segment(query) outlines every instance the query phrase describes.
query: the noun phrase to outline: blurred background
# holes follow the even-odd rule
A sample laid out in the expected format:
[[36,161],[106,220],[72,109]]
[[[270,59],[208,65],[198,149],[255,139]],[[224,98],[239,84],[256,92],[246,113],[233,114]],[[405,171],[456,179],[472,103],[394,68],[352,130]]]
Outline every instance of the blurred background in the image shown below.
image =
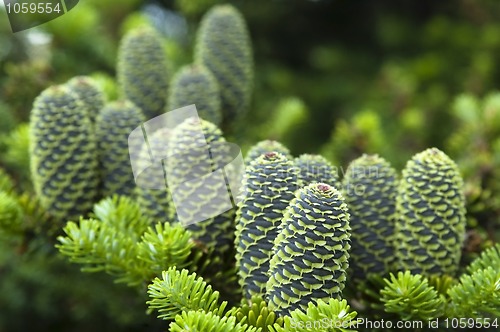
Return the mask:
[[[213,4],[230,2],[240,9],[247,22],[252,40],[255,65],[255,80],[251,106],[238,128],[227,138],[246,149],[261,139],[276,139],[285,144],[295,156],[305,153],[321,153],[341,170],[363,153],[378,153],[400,170],[412,155],[432,146],[440,148],[457,161],[465,180],[469,228],[466,250],[473,255],[488,241],[497,241],[500,211],[500,95],[497,90],[500,85],[500,3],[494,0],[422,0],[418,1],[276,0],[268,1],[176,0],[150,1],[128,0],[82,0],[74,9],[58,19],[29,30],[12,34],[4,8],[0,6],[0,166],[14,178],[17,187],[30,191],[27,123],[34,98],[49,85],[62,83],[77,75],[90,75],[100,84],[109,100],[118,98],[115,75],[117,49],[120,39],[127,31],[141,24],[151,24],[162,34],[166,53],[174,70],[192,62],[194,38],[202,16]],[[83,274],[55,255],[45,239],[16,239],[0,237],[0,331],[20,331],[36,325],[36,331],[131,331],[162,328],[154,318],[146,315],[145,294],[138,295],[124,286],[108,287],[110,279],[106,276]]]

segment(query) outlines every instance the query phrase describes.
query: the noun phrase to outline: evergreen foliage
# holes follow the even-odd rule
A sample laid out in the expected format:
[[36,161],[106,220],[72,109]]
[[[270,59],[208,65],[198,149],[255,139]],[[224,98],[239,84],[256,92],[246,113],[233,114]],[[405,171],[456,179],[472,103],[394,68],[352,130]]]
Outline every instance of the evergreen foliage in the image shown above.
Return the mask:
[[[102,186],[101,193],[104,198],[114,194],[131,196],[135,187],[135,184],[131,167],[129,152],[129,145],[134,143],[129,141],[129,136],[132,131],[143,123],[145,119],[140,109],[128,101],[118,101],[107,104],[100,112],[96,120],[95,126],[100,165],[100,171]],[[141,142],[135,142],[137,148]]]
[[71,221],[63,228],[65,235],[58,237],[59,243],[57,247],[61,253],[69,258],[71,262],[82,264],[84,272],[95,272],[104,271],[114,276],[117,282],[126,283],[131,286],[140,285],[161,274],[161,272],[171,266],[184,266],[193,246],[190,238],[190,234],[179,225],[172,226],[167,223],[157,223],[151,226],[151,220],[143,216],[139,206],[130,198],[126,196],[115,196],[103,200],[94,206],[94,218],[80,219],[79,223]]
[[22,223],[23,221],[24,213],[20,205],[15,198],[10,195],[4,191],[0,191],[0,233],[4,232],[8,234],[18,234],[23,231],[23,227]]
[[473,273],[479,270],[488,268],[489,267],[494,267],[500,270],[500,244],[497,244],[483,251],[480,256],[472,262],[467,268],[468,273]]
[[232,316],[224,317],[219,316],[211,312],[199,311],[185,311],[181,314],[176,316],[174,322],[170,324],[170,332],[198,331],[217,332],[258,332],[259,330],[246,324],[237,323],[236,318]]
[[408,271],[404,272],[399,272],[396,276],[391,273],[390,282],[386,280],[387,286],[379,292],[382,294],[381,301],[384,302],[386,312],[392,312],[397,313],[405,320],[422,320],[427,321],[441,316],[444,310],[445,306],[444,300],[433,287],[429,286],[428,280],[420,275],[413,275]]
[[156,309],[159,313],[159,318],[170,320],[183,311],[195,311],[202,310],[206,312],[211,312],[217,315],[222,316],[225,310],[226,302],[219,302],[219,292],[213,290],[211,286],[206,283],[203,278],[199,277],[194,273],[190,274],[188,270],[179,270],[174,266],[162,272],[161,278],[156,277],[148,287],[148,293],[151,299],[147,302],[150,309]]
[[153,29],[145,27],[141,27],[130,31],[123,37],[118,51],[117,74],[123,98],[129,100],[139,107],[148,119],[161,114],[164,110],[166,104],[168,83],[169,74],[168,63],[164,53],[161,38]]
[[[310,111],[304,101],[296,96],[289,96],[281,98],[273,105],[269,113],[266,117],[262,126],[257,129],[259,133],[266,135],[265,137],[282,142],[288,146],[300,146],[303,141],[303,139],[296,133],[301,131],[310,121],[309,115]],[[257,136],[261,137],[262,135]]]
[[467,209],[468,225],[473,226],[479,223],[484,227],[488,229],[498,228],[499,222],[498,216],[500,212],[500,158],[500,126],[498,125],[500,117],[500,93],[494,92],[485,96],[482,100],[470,94],[462,94],[456,97],[452,106],[452,114],[454,118],[455,129],[446,142],[451,155],[458,164],[465,181],[465,191],[467,203]]
[[446,274],[454,276],[458,269],[465,232],[465,203],[463,193],[463,182],[456,165],[446,154],[435,148],[430,148],[416,155],[408,162],[403,172],[396,203],[396,209],[398,216],[395,230],[397,247],[396,252],[401,268],[416,273],[421,273],[429,276]]
[[357,281],[365,280],[367,273],[385,274],[393,268],[394,260],[394,249],[395,203],[397,191],[397,173],[386,160],[376,155],[364,155],[351,162],[343,179],[342,192],[349,207],[352,245],[350,253],[350,277]]
[[372,154],[378,153],[383,154],[387,148],[386,138],[382,129],[382,121],[377,113],[372,110],[364,110],[354,115],[350,120],[340,119],[336,124],[332,131],[330,139],[324,146],[322,150],[322,154],[334,163],[340,165],[347,164],[363,153]]
[[[498,244],[484,251],[482,255],[472,262],[467,268],[467,272],[462,274],[458,280],[447,275],[441,276],[433,276],[428,278],[420,274],[412,274],[408,271],[399,272],[397,276],[391,274],[390,280],[385,279],[386,284],[384,288],[380,290],[381,300],[384,304],[384,308],[387,313],[395,313],[403,320],[428,320],[438,318],[462,318],[481,319],[485,318],[494,319],[500,317],[500,265],[494,263],[500,261],[500,246]],[[498,321],[490,320],[490,326],[498,327]],[[477,321],[486,322],[482,320]]]
[[197,41],[195,49],[195,63],[206,66],[214,75],[220,88],[223,114],[225,121],[231,121],[242,115],[249,105],[253,83],[253,68],[252,49],[245,21],[240,12],[233,5],[225,4],[212,7],[203,17],[197,36]]
[[314,300],[340,297],[345,285],[347,269],[349,265],[350,237],[349,215],[347,206],[341,193],[330,185],[319,183],[314,183],[306,187],[299,189],[286,211],[280,228],[280,232],[274,241],[273,254],[270,264],[266,295],[269,302],[269,307],[280,315],[287,315],[293,310],[307,308],[308,303]]
[[2,154],[1,159],[5,164],[8,169],[14,170],[23,178],[21,179],[27,182],[30,178],[30,134],[29,130],[30,126],[28,123],[22,123],[11,131],[5,136],[0,139],[1,143],[6,146],[6,151]]
[[253,296],[263,296],[268,278],[269,262],[273,254],[273,245],[286,208],[292,199],[297,186],[297,176],[292,162],[282,155],[275,152],[267,152],[250,163],[246,170],[243,188],[242,200],[238,206],[236,221],[236,238],[235,242],[237,247],[236,262],[238,273],[245,297],[249,299]]
[[0,191],[3,191],[9,193],[14,190],[14,183],[10,177],[3,168],[0,168]]
[[72,90],[64,86],[53,86],[42,92],[35,100],[31,114],[30,127],[30,137],[31,175],[36,193],[44,207],[55,217],[59,220],[76,219],[91,209],[97,194],[99,176],[97,172],[98,160],[96,153],[96,141],[93,132],[93,127],[84,104]]
[[220,127],[222,119],[220,95],[218,84],[213,74],[203,66],[199,65],[190,65],[182,68],[175,74],[170,85],[167,111],[171,111],[188,105],[195,104],[198,114],[201,118],[214,124]]
[[208,283],[218,290],[223,300],[227,301],[229,306],[234,306],[239,304],[242,297],[242,290],[240,286],[236,267],[234,261],[235,250],[232,247],[226,254],[221,255],[217,248],[207,248],[202,244],[195,242],[195,250],[192,251],[188,260],[190,263],[188,267],[190,271],[195,273],[200,276]]
[[331,298],[327,300],[318,299],[315,303],[309,302],[305,310],[297,309],[291,312],[289,316],[284,316],[284,327],[274,326],[273,330],[277,332],[286,332],[290,331],[305,332],[311,331],[326,332],[343,332],[356,331],[356,327],[359,322],[356,320],[357,312],[351,310],[346,300],[340,300]]
[[454,317],[464,317],[483,318],[487,317],[496,318],[500,317],[500,269],[498,266],[490,267],[484,269],[478,270],[470,274],[465,274],[460,277],[460,283],[450,288],[448,292],[451,300],[451,305],[449,311],[449,316]]
[[271,331],[272,326],[278,325],[279,327],[283,326],[283,318],[278,316],[272,311],[268,307],[266,302],[261,298],[253,295],[249,303],[244,303],[235,313],[236,318],[240,322],[246,322],[250,325],[261,329],[260,332],[266,332]]
[[472,317],[476,318],[493,317],[500,317],[500,244],[496,244],[482,252],[482,254],[467,267],[467,274],[463,274],[460,278],[460,283],[454,285],[447,290],[451,300],[450,311],[450,316],[455,317]]

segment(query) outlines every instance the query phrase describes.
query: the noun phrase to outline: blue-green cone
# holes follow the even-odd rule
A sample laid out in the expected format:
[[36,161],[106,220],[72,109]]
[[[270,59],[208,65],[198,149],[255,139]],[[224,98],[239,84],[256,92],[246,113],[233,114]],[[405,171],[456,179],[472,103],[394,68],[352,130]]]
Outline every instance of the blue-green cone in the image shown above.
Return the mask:
[[82,101],[78,99],[78,95],[65,86],[54,86],[46,89],[35,99],[30,120],[30,136],[31,174],[35,191],[43,207],[52,215],[62,221],[69,219],[75,220],[91,209],[97,196],[99,182],[97,146],[92,124],[89,118],[87,109]]
[[298,169],[298,184],[300,188],[316,182],[326,183],[339,189],[339,180],[337,170],[332,166],[330,162],[320,155],[304,154],[294,160],[294,164]]
[[396,238],[396,253],[401,269],[428,276],[441,275],[445,274],[453,276],[457,272],[461,255],[461,249],[465,234],[465,201],[463,191],[463,182],[456,164],[444,153],[436,148],[431,148],[415,155],[408,163],[403,170],[396,203],[396,210],[398,217],[395,230]]
[[[179,205],[183,211],[188,211],[191,217],[195,218],[201,215],[207,215],[207,211],[215,211],[230,198],[224,195],[212,196],[212,192],[220,192],[229,195],[229,190],[224,179],[207,185],[201,178],[224,167],[230,160],[229,148],[219,128],[210,122],[196,118],[189,118],[174,128],[168,145],[168,156],[166,160],[166,168],[167,180],[172,199],[176,205],[170,205],[170,218],[177,220]],[[192,234],[194,238],[206,246],[220,252],[226,252],[234,244],[234,219],[235,211],[231,203],[231,208],[222,214],[194,223],[186,223],[180,220]]]
[[281,316],[289,315],[292,310],[299,309],[305,311],[309,302],[320,299],[339,298],[344,287],[346,279],[346,271],[349,265],[350,236],[349,215],[347,206],[341,193],[330,185],[319,183],[314,183],[306,187],[299,189],[286,211],[281,226],[281,230],[274,243],[273,252],[269,270],[266,295],[269,307]]
[[249,299],[253,296],[264,296],[266,283],[268,279],[267,274],[272,253],[272,249],[285,209],[293,198],[297,185],[297,176],[293,163],[283,155],[275,152],[267,152],[256,159],[247,166],[244,183],[244,191],[242,200],[238,206],[236,221],[236,238],[235,242],[237,250],[236,257],[240,284],[243,288],[244,296]]
[[97,84],[91,77],[85,76],[77,76],[68,81],[67,85],[70,89],[78,94],[79,99],[83,101],[83,102],[87,108],[90,120],[94,122],[100,110],[104,107],[105,99],[104,95]]
[[284,155],[287,159],[292,159],[292,155],[290,154],[290,150],[281,143],[277,141],[271,140],[263,140],[250,147],[250,148],[246,154],[245,159],[245,163],[248,164],[263,154],[270,152],[276,152]]
[[221,96],[223,114],[224,118],[230,121],[242,114],[246,109],[249,103],[253,86],[253,65],[251,43],[245,20],[239,11],[231,5],[216,5],[204,15],[197,36],[197,41],[195,49],[195,62],[206,66],[214,75],[218,82]]
[[140,27],[128,32],[121,41],[118,53],[117,74],[118,81],[121,89],[123,98],[131,101],[142,110],[144,114],[148,119],[163,113],[166,103],[168,82],[169,76],[167,60],[163,48],[161,38],[152,28]]
[[[129,136],[132,131],[143,123],[145,119],[140,109],[128,101],[116,101],[108,104],[101,110],[96,120],[96,133],[98,149],[98,153],[100,158],[100,170],[102,187],[101,192],[103,198],[114,194],[131,196],[135,187],[135,183],[131,166],[129,151],[129,141]],[[142,142],[135,142],[139,148]]]
[[171,84],[167,110],[171,111],[188,105],[195,104],[199,117],[218,126],[221,124],[222,119],[220,95],[218,84],[212,73],[204,67],[199,65],[183,66],[175,76]]
[[[164,177],[158,177],[152,176],[147,178],[149,188],[137,186],[135,193],[142,212],[148,216],[153,220],[157,222],[162,222],[166,221],[173,222],[174,220],[170,217],[169,212],[171,208],[171,197],[169,196],[167,184]],[[148,137],[148,141],[149,147],[145,147],[141,150],[139,160],[139,166],[142,170],[149,166],[150,160],[150,148],[153,156],[165,156],[165,152],[167,148],[165,142],[169,142],[172,132],[170,128],[161,128]],[[167,160],[156,160],[155,163],[162,163],[155,166],[163,168]]]
[[368,273],[384,274],[390,271],[393,267],[395,257],[394,246],[395,206],[397,191],[397,173],[386,160],[376,155],[365,155],[364,155],[350,163],[343,180],[342,193],[349,208],[350,216],[351,235],[352,247],[350,253],[350,263],[349,274],[352,280],[363,281]]

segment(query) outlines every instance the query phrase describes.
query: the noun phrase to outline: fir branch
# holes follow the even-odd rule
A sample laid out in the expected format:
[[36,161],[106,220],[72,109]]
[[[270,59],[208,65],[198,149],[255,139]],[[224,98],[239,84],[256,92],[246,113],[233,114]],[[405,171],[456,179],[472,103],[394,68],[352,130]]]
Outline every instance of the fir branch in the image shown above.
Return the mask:
[[136,236],[144,233],[151,223],[151,220],[143,214],[140,207],[133,199],[126,196],[121,196],[115,195],[115,196],[103,199],[98,203],[94,205],[93,211],[93,215],[104,223],[129,235]]
[[157,223],[153,228],[149,227],[142,237],[142,241],[138,244],[137,253],[137,257],[148,266],[149,271],[154,271],[154,275],[160,275],[166,266],[165,263],[166,261],[170,266],[183,267],[188,265],[187,260],[191,252],[191,249],[194,245],[191,239],[190,233],[186,231],[179,225],[171,225],[167,223]]
[[244,324],[238,323],[235,317],[230,316],[221,317],[212,312],[198,311],[188,311],[176,316],[175,321],[170,324],[170,332],[198,331],[217,332],[257,332],[261,330]]
[[283,318],[276,315],[276,313],[269,309],[267,303],[261,298],[254,295],[251,299],[250,303],[246,303],[236,310],[235,315],[240,323],[246,322],[250,325],[261,329],[261,332],[265,332],[270,331],[270,327],[274,326],[276,324],[281,327],[283,324]]
[[448,275],[443,275],[441,276],[432,276],[428,278],[429,285],[435,288],[438,293],[438,294],[446,296],[448,291],[453,285],[457,283],[456,279]]
[[460,283],[447,290],[451,300],[448,315],[450,317],[464,317],[475,318],[500,317],[500,267],[497,265],[493,267],[490,266],[484,269],[479,269],[470,274],[465,274],[460,277]]
[[[114,228],[96,219],[85,219],[81,218],[79,224],[70,221],[63,229],[67,236],[57,238],[61,244],[56,246],[63,255],[68,256],[71,262],[84,265],[81,271],[88,272],[96,272],[103,271],[116,277],[118,282],[126,282],[130,285],[136,285],[143,281],[147,274],[132,266],[137,255],[135,241],[130,237],[121,232],[117,232]],[[132,271],[140,275],[133,275]]]
[[489,267],[494,267],[497,271],[500,270],[500,242],[495,245],[483,251],[480,256],[471,263],[467,268],[468,273],[471,274],[479,270],[488,268]]
[[380,291],[381,299],[385,306],[385,311],[399,314],[403,320],[428,320],[440,317],[443,313],[445,303],[443,297],[439,295],[435,289],[429,285],[427,279],[418,274],[413,275],[408,271],[404,272],[399,272],[396,277],[392,272],[390,275],[391,281],[385,279],[387,285]]
[[351,311],[350,307],[345,299],[341,300],[331,298],[326,302],[322,300],[318,300],[316,304],[309,302],[305,313],[299,309],[292,311],[289,316],[284,316],[284,327],[280,327],[275,324],[271,330],[278,332],[296,331],[297,332],[315,331],[324,332],[338,332],[356,331],[355,327],[358,322],[356,319],[357,311]]
[[219,292],[212,289],[212,287],[205,282],[202,277],[198,277],[195,273],[188,275],[189,271],[184,269],[180,271],[174,267],[170,267],[167,271],[163,271],[162,278],[154,278],[153,283],[148,286],[148,293],[151,299],[147,303],[150,309],[157,309],[159,313],[158,317],[167,320],[171,320],[183,311],[198,310],[203,310],[207,312],[212,312],[217,315],[222,315],[226,306],[226,302],[219,303]]
[[185,266],[193,244],[190,239],[190,233],[178,225],[171,225],[167,223],[159,223],[154,226],[149,226],[151,220],[141,215],[139,206],[126,196],[116,196],[102,201],[94,206],[94,214],[98,219],[85,219],[81,218],[78,224],[70,221],[63,229],[66,235],[58,238],[60,243],[56,246],[62,254],[69,257],[70,261],[83,265],[82,271],[89,272],[96,272],[103,271],[116,277],[116,282],[123,283],[133,286],[148,282],[170,266]]

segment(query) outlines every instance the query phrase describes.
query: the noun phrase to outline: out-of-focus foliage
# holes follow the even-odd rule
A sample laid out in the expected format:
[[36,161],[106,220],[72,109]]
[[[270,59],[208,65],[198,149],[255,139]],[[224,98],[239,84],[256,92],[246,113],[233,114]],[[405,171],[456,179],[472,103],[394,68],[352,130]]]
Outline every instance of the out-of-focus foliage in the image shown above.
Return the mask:
[[493,232],[500,224],[500,97],[500,93],[496,92],[487,95],[481,100],[471,94],[462,94],[456,97],[452,106],[453,118],[456,129],[447,141],[447,147],[460,166],[465,180],[465,192],[468,203],[467,207],[469,220],[469,226],[474,227],[479,223],[489,232],[490,239],[495,237]]
[[30,178],[30,166],[29,143],[29,125],[26,123],[22,123],[12,131],[5,135],[0,135],[0,144],[5,146],[5,150],[1,155],[0,162],[4,163],[6,168],[16,173],[20,181],[25,182],[26,186],[32,186],[28,182]]

